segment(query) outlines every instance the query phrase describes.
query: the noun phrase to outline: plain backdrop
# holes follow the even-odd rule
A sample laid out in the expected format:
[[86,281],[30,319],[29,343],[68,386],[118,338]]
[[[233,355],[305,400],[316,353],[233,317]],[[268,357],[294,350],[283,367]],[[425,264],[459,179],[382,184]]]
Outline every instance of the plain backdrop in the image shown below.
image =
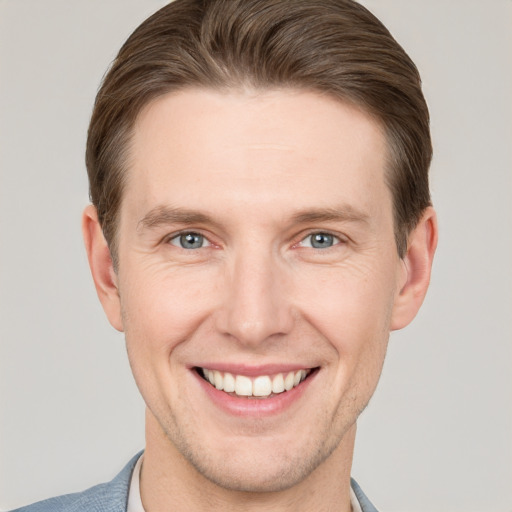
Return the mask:
[[[364,3],[384,22],[420,68],[431,113],[435,154],[432,170],[432,193],[439,217],[441,234],[431,287],[422,311],[410,327],[393,335],[379,389],[360,420],[353,475],[382,512],[512,512],[512,0],[368,0]],[[104,72],[127,35],[147,16],[166,3],[160,0],[0,0],[0,508],[7,509],[111,479],[144,444],[142,403],[128,367],[122,335],[110,328],[97,301],[81,241],[80,214],[88,199],[84,155],[86,131],[95,93]]]

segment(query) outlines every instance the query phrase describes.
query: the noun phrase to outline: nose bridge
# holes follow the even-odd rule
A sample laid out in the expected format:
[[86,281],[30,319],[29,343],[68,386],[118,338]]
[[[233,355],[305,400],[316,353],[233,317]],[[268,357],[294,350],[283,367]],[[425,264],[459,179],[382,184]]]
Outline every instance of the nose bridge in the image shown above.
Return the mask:
[[259,248],[242,252],[235,257],[226,287],[225,301],[222,306],[221,323],[221,329],[238,340],[238,342],[248,345],[258,345],[273,336],[285,334],[291,329],[292,318],[290,305],[287,298],[285,282],[286,278],[278,257],[268,248]]

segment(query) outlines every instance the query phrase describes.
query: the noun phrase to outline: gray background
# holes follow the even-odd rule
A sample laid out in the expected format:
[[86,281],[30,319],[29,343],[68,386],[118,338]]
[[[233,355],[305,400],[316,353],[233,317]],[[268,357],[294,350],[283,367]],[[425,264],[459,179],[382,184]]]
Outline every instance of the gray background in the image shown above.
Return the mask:
[[[430,293],[416,321],[405,330],[393,335],[380,387],[360,421],[353,474],[382,512],[512,511],[512,100],[512,2],[508,0],[462,0],[454,1],[368,0],[364,3],[380,17],[420,67],[431,112],[435,152],[432,174],[433,197],[439,214],[441,235]],[[57,494],[73,491],[112,478],[134,452],[143,447],[143,407],[128,367],[122,337],[107,324],[92,286],[80,235],[80,213],[88,198],[83,155],[87,124],[98,82],[123,41],[141,20],[165,3],[159,0],[0,0],[0,507],[6,509]]]

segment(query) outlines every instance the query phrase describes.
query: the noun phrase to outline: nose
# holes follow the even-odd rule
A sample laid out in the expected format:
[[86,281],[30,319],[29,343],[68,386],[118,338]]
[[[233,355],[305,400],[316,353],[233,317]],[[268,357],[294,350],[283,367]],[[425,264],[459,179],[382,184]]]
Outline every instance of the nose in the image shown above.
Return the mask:
[[224,284],[223,302],[217,313],[217,328],[224,334],[236,339],[238,343],[255,349],[264,345],[266,341],[275,340],[282,337],[291,331],[293,323],[293,314],[285,269],[281,266],[272,255],[263,251],[255,252],[251,252],[235,259]]

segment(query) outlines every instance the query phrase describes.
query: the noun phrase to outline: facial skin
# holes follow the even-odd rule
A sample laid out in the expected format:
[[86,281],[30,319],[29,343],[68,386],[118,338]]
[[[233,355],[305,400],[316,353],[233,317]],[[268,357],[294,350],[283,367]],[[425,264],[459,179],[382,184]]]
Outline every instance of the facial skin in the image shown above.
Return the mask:
[[[356,418],[369,402],[380,375],[390,331],[405,326],[414,317],[426,292],[437,235],[434,212],[429,208],[410,238],[408,254],[402,261],[398,256],[394,237],[391,193],[385,184],[386,142],[378,124],[360,110],[317,93],[290,90],[217,92],[191,89],[161,97],[142,111],[135,128],[128,177],[121,208],[118,236],[119,266],[116,274],[92,206],[84,213],[84,231],[91,267],[101,301],[112,325],[125,333],[129,359],[137,383],[147,405],[147,444],[142,477],[142,496],[146,509],[157,509],[171,493],[176,501],[193,486],[227,497],[249,493],[260,501],[271,490],[274,497],[293,491],[295,511],[307,506],[307,489],[321,489],[324,497],[346,505]],[[252,377],[306,369],[312,372],[296,389],[264,398],[233,397],[215,389],[199,375],[198,367]]]

